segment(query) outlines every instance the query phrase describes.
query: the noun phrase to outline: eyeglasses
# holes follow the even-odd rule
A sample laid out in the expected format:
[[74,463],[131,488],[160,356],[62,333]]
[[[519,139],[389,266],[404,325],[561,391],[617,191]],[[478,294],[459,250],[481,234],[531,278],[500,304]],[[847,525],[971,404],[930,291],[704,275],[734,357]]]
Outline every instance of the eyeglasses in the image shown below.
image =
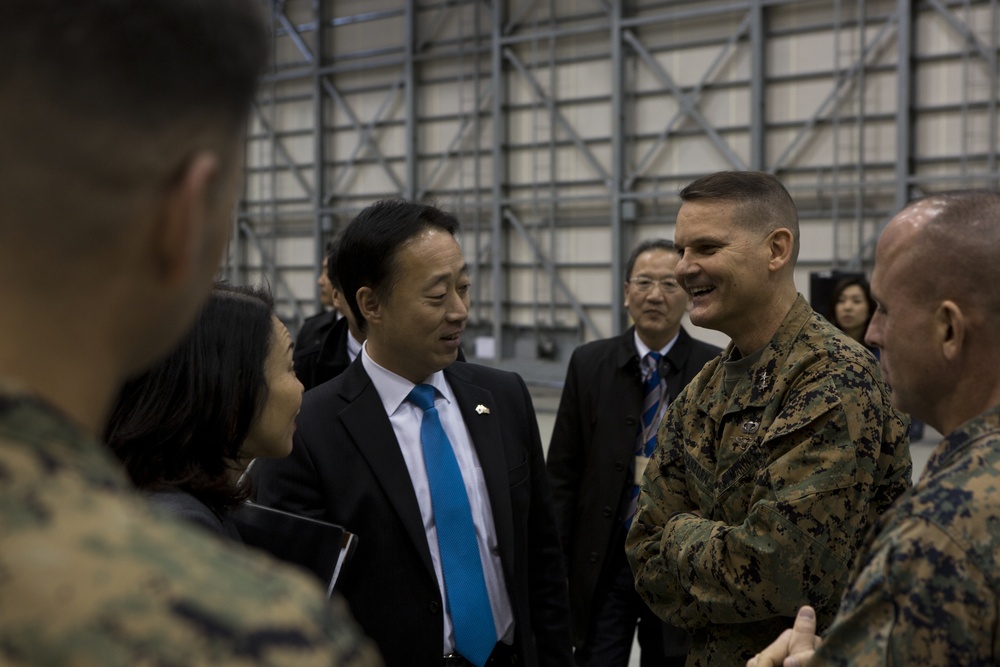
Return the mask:
[[654,280],[650,278],[641,276],[628,281],[638,292],[643,293],[650,291],[654,284],[658,284],[662,292],[666,293],[670,293],[678,291],[680,287],[676,279],[672,278],[665,278],[658,280]]

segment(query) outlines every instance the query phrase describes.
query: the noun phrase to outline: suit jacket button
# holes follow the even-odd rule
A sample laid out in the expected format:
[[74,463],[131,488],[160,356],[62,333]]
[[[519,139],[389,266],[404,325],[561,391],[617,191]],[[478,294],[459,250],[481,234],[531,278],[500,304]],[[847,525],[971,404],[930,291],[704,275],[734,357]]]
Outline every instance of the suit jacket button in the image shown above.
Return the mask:
[[610,518],[612,514],[612,508],[609,506],[605,506],[602,511],[603,516],[607,518]]
[[439,612],[440,606],[437,601],[431,601],[429,605],[429,612],[435,615]]
[[590,562],[595,563],[597,562],[599,557],[597,552],[591,552],[589,556],[589,558]]
[[626,425],[634,425],[636,422],[634,417],[632,416],[626,416],[625,421]]
[[620,472],[624,470],[624,464],[620,461],[616,461],[615,466],[615,471]]

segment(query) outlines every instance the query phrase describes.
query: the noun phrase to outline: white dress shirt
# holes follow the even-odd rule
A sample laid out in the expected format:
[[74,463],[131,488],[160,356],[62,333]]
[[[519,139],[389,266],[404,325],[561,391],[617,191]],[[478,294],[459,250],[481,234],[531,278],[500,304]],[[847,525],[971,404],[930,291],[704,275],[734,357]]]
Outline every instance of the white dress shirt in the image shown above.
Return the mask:
[[[422,382],[436,388],[435,403],[443,428],[451,443],[461,472],[470,504],[488,593],[498,638],[508,644],[512,644],[514,632],[513,614],[500,559],[492,510],[482,469],[453,392],[442,372],[438,371]],[[445,589],[430,490],[419,433],[424,411],[406,399],[415,384],[379,365],[369,356],[366,343],[362,348],[362,362],[382,401],[400,447],[417,499],[442,599],[447,601]],[[454,653],[454,637],[451,618],[444,604],[444,623],[443,654]]]
[[347,353],[350,362],[353,362],[357,357],[362,347],[363,343],[356,340],[350,330],[348,330],[347,345]]

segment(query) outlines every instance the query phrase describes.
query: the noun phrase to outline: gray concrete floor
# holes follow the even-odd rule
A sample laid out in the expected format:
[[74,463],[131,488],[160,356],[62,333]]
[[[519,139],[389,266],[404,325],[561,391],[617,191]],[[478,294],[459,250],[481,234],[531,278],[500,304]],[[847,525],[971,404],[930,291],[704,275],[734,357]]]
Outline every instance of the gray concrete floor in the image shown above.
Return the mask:
[[[561,390],[550,386],[529,386],[533,398],[543,446],[546,452],[553,428]],[[940,435],[929,427],[925,427],[924,437],[920,440],[911,443],[911,456],[913,460],[913,480],[917,480],[922,472],[932,451],[940,439]],[[634,642],[629,667],[639,667],[639,650],[637,642]]]

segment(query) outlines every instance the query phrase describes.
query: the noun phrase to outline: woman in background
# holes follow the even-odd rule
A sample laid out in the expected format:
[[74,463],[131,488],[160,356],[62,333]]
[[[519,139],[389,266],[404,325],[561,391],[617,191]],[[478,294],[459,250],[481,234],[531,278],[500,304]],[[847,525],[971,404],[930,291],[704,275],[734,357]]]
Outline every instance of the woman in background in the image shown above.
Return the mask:
[[[865,344],[864,337],[875,310],[875,304],[870,292],[869,282],[862,276],[843,278],[835,286],[831,296],[831,321],[842,330],[858,342]],[[873,350],[877,357],[878,352]]]
[[295,420],[303,391],[292,367],[293,342],[285,326],[274,315],[272,297],[263,289],[216,284],[192,331],[169,357],[124,387],[107,428],[106,439],[136,485],[167,510],[223,536],[241,540],[229,512],[247,500],[250,491],[239,480],[250,461],[257,457],[285,457],[291,451]]

